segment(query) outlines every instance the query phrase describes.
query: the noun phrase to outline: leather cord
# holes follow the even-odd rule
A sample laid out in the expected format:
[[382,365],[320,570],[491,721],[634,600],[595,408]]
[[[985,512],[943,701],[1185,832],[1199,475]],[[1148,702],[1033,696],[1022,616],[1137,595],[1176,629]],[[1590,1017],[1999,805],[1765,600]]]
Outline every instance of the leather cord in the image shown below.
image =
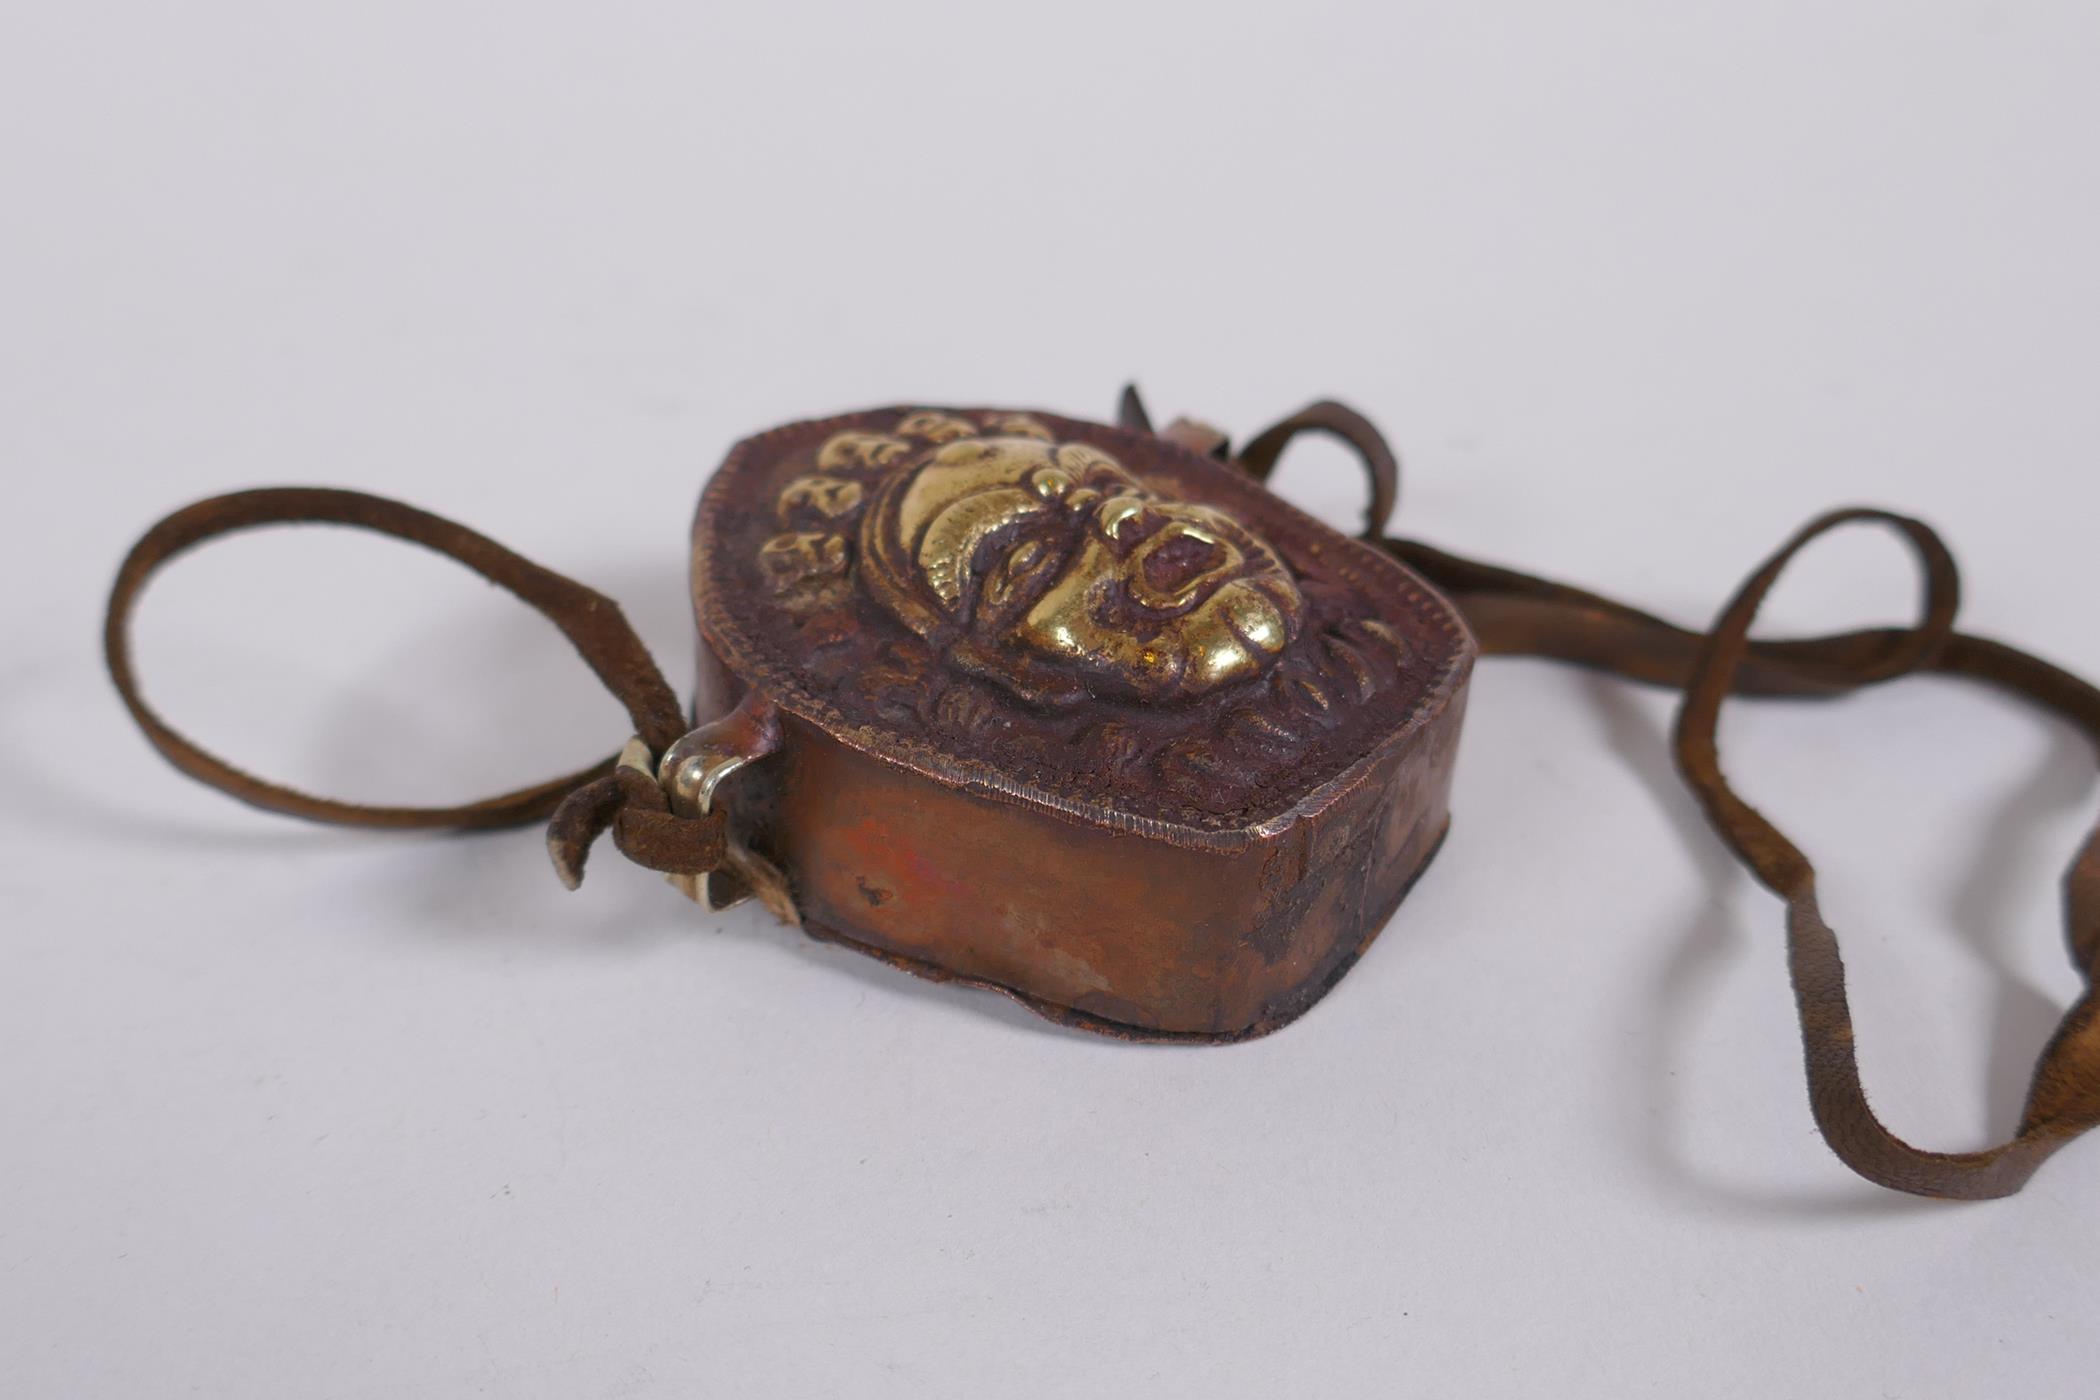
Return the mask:
[[[1398,478],[1397,461],[1374,426],[1341,406],[1321,402],[1256,436],[1239,461],[1265,480],[1292,436],[1319,426],[1357,449],[1370,475],[1371,499],[1364,537],[1423,575],[1456,603],[1487,655],[1538,655],[1685,692],[1674,733],[1677,765],[1724,843],[1785,904],[1788,963],[1800,1026],[1812,1114],[1829,1147],[1856,1173],[1885,1187],[1934,1198],[1987,1199],[2014,1194],[2052,1153],[2100,1120],[2100,826],[2083,843],[2064,880],[2069,953],[2087,986],[2039,1057],[2022,1120],[2013,1138],[1986,1151],[1943,1153],[1914,1147],[1891,1133],[1870,1108],[1860,1079],[1842,957],[1817,903],[1814,865],[1771,822],[1737,795],[1721,767],[1716,733],[1723,703],[1731,694],[1808,697],[1833,695],[1927,671],[1962,676],[2020,696],[2077,727],[2100,748],[2100,689],[2009,644],[1955,631],[1960,581],[1954,560],[1936,533],[1919,521],[1875,509],[1834,510],[1808,524],[1750,575],[1705,634],[1690,631],[1594,593],[1384,534]],[[1833,530],[1858,523],[1892,529],[1909,545],[1922,566],[1922,615],[1913,627],[1868,629],[1794,640],[1753,641],[1748,632],[1770,588],[1802,550]]]
[[1337,439],[1357,451],[1367,471],[1369,490],[1365,536],[1380,535],[1397,505],[1399,464],[1383,435],[1365,416],[1339,403],[1323,400],[1312,404],[1270,426],[1243,445],[1237,457],[1240,467],[1266,485],[1283,451],[1299,436],[1312,432]]
[[644,645],[612,599],[524,558],[469,528],[396,501],[344,489],[264,488],[214,497],[177,510],[146,531],[120,567],[109,601],[104,636],[107,665],[125,706],[153,746],[182,772],[251,805],[310,820],[357,827],[403,829],[507,827],[551,818],[549,838],[557,869],[573,888],[591,842],[610,827],[623,854],[653,869],[689,875],[717,869],[723,861],[722,813],[694,818],[673,816],[661,788],[630,768],[617,768],[612,760],[535,785],[462,805],[443,807],[364,805],[320,797],[261,779],[201,748],[170,726],[144,699],[133,664],[129,634],[137,602],[153,573],[177,555],[221,535],[270,525],[323,524],[356,528],[415,543],[461,563],[539,611],[563,633],[606,687],[626,707],[637,736],[652,754],[660,754],[688,730],[679,702]]

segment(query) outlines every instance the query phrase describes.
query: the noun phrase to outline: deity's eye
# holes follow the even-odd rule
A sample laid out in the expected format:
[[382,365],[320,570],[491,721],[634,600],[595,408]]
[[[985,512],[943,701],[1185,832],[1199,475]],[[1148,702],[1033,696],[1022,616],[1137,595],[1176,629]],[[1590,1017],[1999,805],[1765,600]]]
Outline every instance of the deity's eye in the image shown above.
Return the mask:
[[1142,498],[1132,495],[1121,495],[1108,500],[1098,509],[1095,522],[1103,535],[1110,540],[1120,540],[1133,522],[1143,515],[1147,504]]
[[1065,443],[1056,450],[1055,459],[1058,467],[1075,479],[1113,494],[1119,489],[1128,490],[1138,488],[1138,483],[1116,459],[1098,449],[1082,443]]
[[1002,609],[1056,563],[1056,554],[1039,539],[1024,539],[1010,548],[987,575],[981,601],[986,608]]

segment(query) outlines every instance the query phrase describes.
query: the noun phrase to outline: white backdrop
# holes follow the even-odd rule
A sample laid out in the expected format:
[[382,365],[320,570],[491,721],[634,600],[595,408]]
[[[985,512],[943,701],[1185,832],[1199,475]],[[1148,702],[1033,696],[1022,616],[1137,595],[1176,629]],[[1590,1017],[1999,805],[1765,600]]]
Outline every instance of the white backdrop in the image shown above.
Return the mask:
[[[608,855],[580,895],[558,889],[534,833],[389,839],[255,815],[174,775],[129,728],[99,669],[100,595],[132,535],[195,495],[266,481],[359,485],[446,512],[620,597],[678,678],[689,673],[683,530],[697,487],[730,440],[780,420],[893,400],[1008,404],[1106,416],[1121,380],[1242,434],[1321,394],[1382,420],[1405,451],[1404,531],[1576,580],[1702,624],[1738,576],[1811,512],[1845,500],[1892,503],[1942,524],[1969,569],[1967,623],[2100,672],[2092,609],[2100,364],[2100,12],[2085,3],[1156,5],[98,4],[69,0],[0,16],[0,457],[6,478],[0,764],[0,1391],[26,1396],[1331,1394],[1873,1396],[2091,1393],[2100,1147],[2070,1149],[2014,1201],[1966,1208],[1890,1196],[1853,1179],[1820,1145],[1805,1110],[1775,903],[1736,872],[1677,787],[1665,751],[1670,698],[1524,661],[1480,667],[1446,850],[1366,960],[1315,1013],[1282,1035],[1231,1050],[1128,1047],[1054,1029],[988,995],[927,986],[739,912],[711,919]],[[1724,741],[1745,786],[1818,860],[1852,967],[1869,1089],[1897,1130],[1954,1149],[2008,1132],[2031,1058],[2078,983],[2061,952],[2054,879],[2094,806],[2088,754],[2067,732],[1956,685],[1915,681],[1825,707],[1737,707]],[[466,798],[615,748],[623,721],[545,625],[452,567],[384,542],[309,533],[234,542],[174,571],[146,605],[141,660],[168,714],[258,770],[354,798]],[[1781,589],[1771,626],[1817,630],[1898,616],[1913,588],[1897,550],[1866,537],[1831,543]],[[1337,523],[1358,511],[1340,453],[1308,445],[1280,484]]]

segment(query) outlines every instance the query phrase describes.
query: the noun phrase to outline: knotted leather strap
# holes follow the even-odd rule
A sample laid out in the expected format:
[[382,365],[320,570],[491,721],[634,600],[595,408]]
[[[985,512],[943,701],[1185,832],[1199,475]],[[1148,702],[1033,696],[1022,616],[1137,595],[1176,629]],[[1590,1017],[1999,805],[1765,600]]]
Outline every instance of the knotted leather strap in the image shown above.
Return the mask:
[[527,560],[473,530],[399,502],[348,490],[267,487],[199,501],[162,519],[139,540],[119,570],[106,614],[105,653],[118,693],[149,741],[183,773],[257,807],[325,823],[390,829],[487,828],[520,825],[553,817],[548,836],[558,873],[572,888],[580,879],[589,844],[610,826],[621,852],[644,866],[672,873],[697,874],[719,868],[724,858],[723,815],[674,817],[659,786],[633,767],[607,762],[516,791],[450,807],[363,805],[319,797],[260,779],[201,748],[168,725],[143,699],[131,657],[130,626],[137,601],[153,572],[176,555],[216,536],[267,525],[326,524],[358,528],[418,544],[460,562],[542,613],[566,636],[600,680],[626,708],[640,743],[658,755],[688,730],[675,694],[616,604],[594,590]]
[[[1812,697],[1837,694],[1919,672],[1959,675],[2017,694],[2068,721],[2100,747],[2100,689],[2020,649],[1954,630],[1960,585],[1954,560],[1936,534],[1921,522],[1875,509],[1840,509],[1809,523],[1750,576],[1706,633],[1692,632],[1588,591],[1384,535],[1387,513],[1396,494],[1397,462],[1376,429],[1348,409],[1322,402],[1255,437],[1240,461],[1266,479],[1284,445],[1307,427],[1320,427],[1356,447],[1370,472],[1372,497],[1365,537],[1424,575],[1457,603],[1487,655],[1541,655],[1684,691],[1674,742],[1679,767],[1722,839],[1762,883],[1786,902],[1789,969],[1799,1016],[1812,1112],[1825,1141],[1854,1172],[1883,1186],[1925,1196],[1982,1200],[2013,1194],[2057,1148],[2100,1121],[2100,827],[2083,844],[2065,880],[2069,953],[2087,986],[2039,1058],[2022,1120],[2013,1139],[1983,1152],[1943,1153],[1916,1148],[1892,1134],[1871,1111],[1860,1082],[1842,958],[1817,903],[1814,866],[1769,820],[1738,797],[1721,768],[1715,733],[1723,702],[1729,694]],[[1748,630],[1771,587],[1801,550],[1831,531],[1855,523],[1895,529],[1917,555],[1923,570],[1923,613],[1914,627],[1869,629],[1796,640],[1752,641]],[[1129,395],[1123,414],[1144,411]]]

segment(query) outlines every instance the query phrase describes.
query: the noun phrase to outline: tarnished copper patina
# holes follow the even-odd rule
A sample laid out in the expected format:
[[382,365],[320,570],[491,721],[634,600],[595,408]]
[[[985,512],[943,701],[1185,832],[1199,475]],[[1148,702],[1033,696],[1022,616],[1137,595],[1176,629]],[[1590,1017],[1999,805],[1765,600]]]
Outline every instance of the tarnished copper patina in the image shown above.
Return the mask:
[[1255,1035],[1289,1022],[1337,980],[1386,921],[1441,840],[1473,643],[1455,609],[1408,568],[1296,511],[1240,472],[1161,437],[1033,412],[886,409],[779,428],[737,444],[707,486],[693,528],[693,593],[705,655],[698,711],[774,715],[772,749],[736,776],[729,840],[741,876],[805,929],[925,974],[993,986],[1056,1018],[1126,1035],[1219,1039]]

